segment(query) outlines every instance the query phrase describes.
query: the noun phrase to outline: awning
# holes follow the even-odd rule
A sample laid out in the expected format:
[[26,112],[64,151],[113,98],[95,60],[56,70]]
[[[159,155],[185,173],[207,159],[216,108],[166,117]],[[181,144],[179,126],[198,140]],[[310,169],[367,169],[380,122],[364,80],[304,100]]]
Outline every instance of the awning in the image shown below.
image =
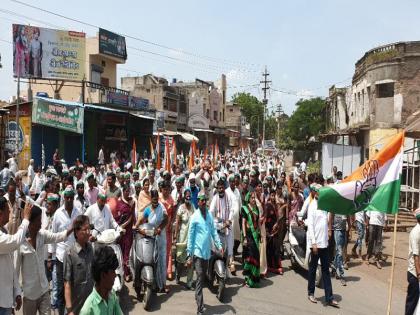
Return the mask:
[[132,112],[130,112],[130,115],[134,116],[139,118],[152,120],[156,120],[156,118],[145,115],[140,114]]
[[178,133],[173,131],[165,130],[166,131],[153,132],[153,135],[157,136],[158,134],[162,136],[174,136],[178,135]]
[[195,128],[193,130],[197,132],[205,132],[214,133],[214,131],[210,129]]
[[239,134],[240,132],[236,130],[231,129],[227,129],[227,131],[234,133],[235,133]]
[[183,132],[178,132],[178,133],[184,140],[188,142],[192,142],[194,140],[195,142],[199,142],[199,141],[198,137],[195,136],[189,133]]
[[88,109],[92,109],[108,111],[115,112],[123,113],[127,113],[127,111],[119,109],[118,109],[102,106],[90,104],[85,104],[84,107]]

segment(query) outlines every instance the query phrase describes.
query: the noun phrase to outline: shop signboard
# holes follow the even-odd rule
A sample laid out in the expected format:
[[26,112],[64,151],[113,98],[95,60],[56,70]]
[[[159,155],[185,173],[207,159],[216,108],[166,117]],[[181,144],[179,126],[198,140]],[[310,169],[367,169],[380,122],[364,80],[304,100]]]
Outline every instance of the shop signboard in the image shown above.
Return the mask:
[[6,140],[5,144],[6,150],[11,153],[17,152],[16,151],[16,139],[18,139],[18,154],[22,151],[24,143],[24,135],[23,130],[20,124],[16,124],[16,121],[9,121],[6,134]]
[[110,104],[122,106],[128,106],[128,102],[129,100],[128,95],[121,93],[110,91],[108,91],[107,94],[107,103]]
[[125,60],[127,59],[127,55],[125,37],[119,35],[101,28],[99,30],[99,52],[110,56],[120,58]]
[[32,122],[34,123],[81,134],[83,134],[84,118],[84,108],[74,103],[66,102],[35,98],[33,103],[32,116]]
[[143,110],[147,111],[149,108],[149,101],[150,100],[139,97],[131,96],[129,98],[129,107],[132,109],[139,110]]
[[81,80],[85,77],[85,41],[86,33],[70,31],[51,29],[17,24],[13,24],[13,72],[15,77],[28,78],[43,78],[58,79]]

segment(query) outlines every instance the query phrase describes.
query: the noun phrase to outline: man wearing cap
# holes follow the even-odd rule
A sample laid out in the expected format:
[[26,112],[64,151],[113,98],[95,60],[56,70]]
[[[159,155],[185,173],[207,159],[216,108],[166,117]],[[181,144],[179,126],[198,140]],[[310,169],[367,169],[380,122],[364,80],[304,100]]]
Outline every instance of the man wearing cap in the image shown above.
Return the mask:
[[[67,230],[77,216],[81,214],[79,210],[74,205],[74,196],[75,194],[72,186],[67,186],[63,192],[64,200],[64,205],[62,206],[55,212],[52,223],[52,232],[55,233],[61,232]],[[64,278],[63,267],[64,255],[66,251],[75,241],[73,234],[68,237],[66,241],[57,244],[51,247],[53,255],[55,254],[56,271],[57,289],[57,301],[59,313],[60,315],[64,314]]]
[[203,294],[202,290],[208,265],[208,261],[210,258],[212,241],[213,241],[217,249],[221,251],[223,257],[223,249],[217,232],[215,228],[213,218],[206,206],[207,198],[205,194],[201,194],[197,197],[198,201],[198,210],[191,216],[188,233],[187,252],[187,263],[190,268],[194,263],[194,267],[197,276],[195,292],[195,297],[197,305],[197,314],[203,314],[204,310],[203,298]]
[[87,199],[90,205],[94,204],[96,202],[97,196],[99,192],[99,187],[98,189],[95,185],[95,178],[94,174],[90,172],[86,175],[87,185],[86,193]]
[[76,193],[74,200],[74,206],[79,209],[79,212],[84,213],[89,206],[90,206],[89,197],[85,192],[85,185],[83,181],[79,181],[76,185]]
[[420,208],[417,208],[414,213],[417,220],[417,224],[415,226],[411,231],[409,237],[409,244],[408,267],[407,278],[408,284],[406,301],[405,310],[405,315],[412,315],[417,307],[418,301],[420,294],[419,290],[420,280]]
[[175,179],[175,188],[172,190],[171,195],[174,201],[175,201],[175,205],[176,209],[183,203],[184,183],[184,177],[182,176],[180,176]]
[[198,198],[199,190],[198,185],[196,182],[196,177],[194,173],[193,172],[189,174],[188,182],[188,186],[186,187],[189,187],[191,191],[191,201],[195,208],[198,208]]
[[334,300],[329,269],[328,244],[328,212],[323,210],[318,209],[318,194],[322,186],[316,183],[312,188],[311,194],[313,198],[308,207],[308,215],[307,224],[308,228],[307,233],[307,246],[311,247],[310,259],[308,275],[308,299],[313,303],[318,303],[314,296],[316,272],[318,265],[318,260],[322,261],[321,262],[322,276],[326,303],[331,306],[335,307],[339,307],[338,302]]
[[230,175],[228,179],[229,181],[229,186],[226,190],[227,193],[232,195],[235,201],[235,207],[233,212],[232,223],[233,236],[234,240],[233,253],[234,255],[237,254],[237,250],[239,246],[240,242],[240,224],[239,219],[240,211],[242,204],[241,194],[238,188],[236,187],[235,182],[235,175]]

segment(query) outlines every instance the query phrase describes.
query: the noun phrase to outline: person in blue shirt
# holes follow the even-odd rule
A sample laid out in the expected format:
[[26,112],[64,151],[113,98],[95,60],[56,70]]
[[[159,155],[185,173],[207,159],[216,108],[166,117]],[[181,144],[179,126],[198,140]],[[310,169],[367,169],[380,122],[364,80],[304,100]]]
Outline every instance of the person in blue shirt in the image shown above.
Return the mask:
[[197,276],[195,292],[195,297],[197,305],[197,314],[203,314],[204,310],[202,289],[211,253],[211,246],[213,241],[217,249],[221,251],[222,256],[224,255],[222,246],[214,224],[213,218],[206,206],[207,196],[204,194],[198,194],[198,210],[195,211],[191,218],[188,231],[187,254],[188,255],[187,266],[190,267],[194,262],[194,267]]

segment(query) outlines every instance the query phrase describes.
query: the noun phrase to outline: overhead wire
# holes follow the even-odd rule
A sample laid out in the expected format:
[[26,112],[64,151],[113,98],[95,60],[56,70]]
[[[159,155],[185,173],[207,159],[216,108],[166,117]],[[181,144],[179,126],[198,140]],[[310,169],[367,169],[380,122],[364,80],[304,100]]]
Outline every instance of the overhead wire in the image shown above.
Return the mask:
[[[128,35],[130,34],[118,33],[127,38],[128,38],[161,48],[173,51],[179,53],[192,56],[197,58],[206,59],[210,61],[217,62],[222,62],[228,64],[232,66],[237,65],[248,67],[261,67],[262,65],[237,61],[233,61],[222,58],[218,58],[200,54],[180,49],[175,48],[162,44],[148,40],[136,36]],[[17,0],[9,0],[11,1],[31,8],[37,10],[53,15],[84,25],[94,28],[101,28],[100,26],[90,23],[74,18],[49,10],[21,1]]]

